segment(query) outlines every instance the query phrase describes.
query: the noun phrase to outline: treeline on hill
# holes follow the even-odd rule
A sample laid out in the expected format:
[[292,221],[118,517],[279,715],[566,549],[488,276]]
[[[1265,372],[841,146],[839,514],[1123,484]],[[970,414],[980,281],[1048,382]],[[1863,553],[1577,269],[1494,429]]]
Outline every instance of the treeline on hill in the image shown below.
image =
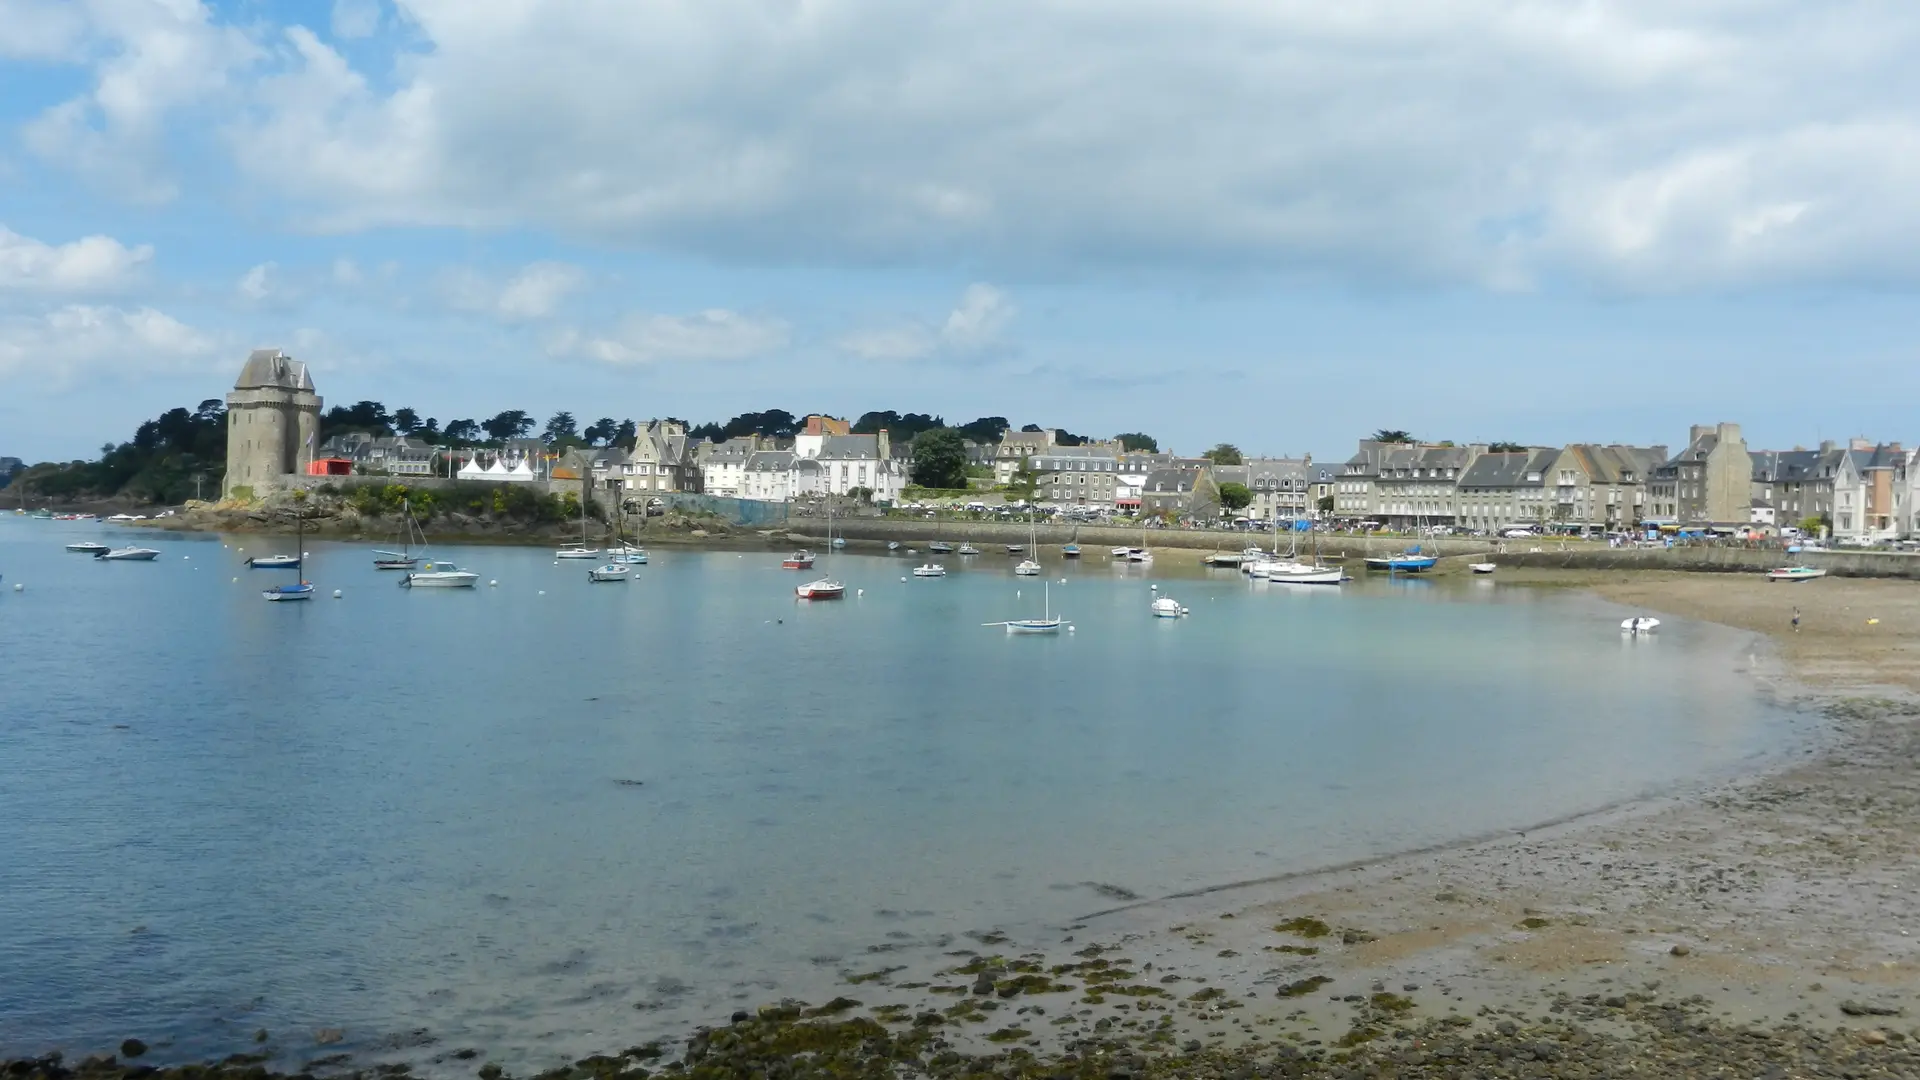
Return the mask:
[[[131,441],[103,446],[99,460],[34,465],[14,477],[26,493],[56,499],[124,497],[151,503],[175,503],[220,492],[225,469],[226,409],[221,399],[207,399],[194,409],[176,408],[140,425]],[[328,409],[321,415],[320,442],[343,433],[360,432],[378,436],[407,436],[427,443],[455,448],[494,446],[540,431],[541,440],[557,449],[581,446],[633,447],[640,426],[633,420],[602,417],[582,427],[570,411],[555,412],[543,426],[526,410],[504,410],[486,419],[458,418],[442,422],[408,406],[389,411],[383,403],[368,400]],[[896,445],[911,444],[929,432],[951,432],[958,437],[933,454],[940,466],[928,468],[928,475],[964,487],[964,440],[986,445],[997,442],[1013,427],[1004,416],[983,417],[951,428],[939,415],[883,410],[864,413],[850,425],[853,433],[870,434],[885,429]],[[800,431],[804,417],[779,408],[688,427],[688,435],[716,442],[747,435],[789,439]],[[1130,450],[1157,451],[1155,439],[1138,432],[1117,437]],[[1090,441],[1085,437],[1062,430],[1059,444],[1072,447]],[[1039,432],[1039,425],[1027,424],[1020,431]],[[957,446],[961,463],[953,465]]]
[[225,407],[220,399],[207,399],[195,409],[175,408],[140,425],[131,441],[103,446],[98,461],[36,464],[16,478],[26,493],[53,499],[103,498],[120,496],[155,504],[179,503],[202,494],[218,495],[224,475],[226,446]]
[[[314,488],[316,495],[339,497],[361,515],[373,517],[398,517],[409,510],[415,519],[424,523],[449,513],[548,524],[577,522],[582,510],[578,495],[571,491],[556,493],[538,492],[517,484],[458,483],[442,487],[413,489],[403,483],[342,485],[327,483]],[[605,521],[606,510],[597,502],[588,505],[588,517]]]

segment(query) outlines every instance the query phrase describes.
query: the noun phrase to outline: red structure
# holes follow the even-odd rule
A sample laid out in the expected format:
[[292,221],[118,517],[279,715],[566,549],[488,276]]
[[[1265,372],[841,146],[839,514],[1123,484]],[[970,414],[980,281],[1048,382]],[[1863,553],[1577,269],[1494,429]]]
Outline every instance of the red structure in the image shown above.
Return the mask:
[[307,470],[308,475],[319,476],[344,476],[351,475],[352,463],[349,459],[329,457],[311,460]]

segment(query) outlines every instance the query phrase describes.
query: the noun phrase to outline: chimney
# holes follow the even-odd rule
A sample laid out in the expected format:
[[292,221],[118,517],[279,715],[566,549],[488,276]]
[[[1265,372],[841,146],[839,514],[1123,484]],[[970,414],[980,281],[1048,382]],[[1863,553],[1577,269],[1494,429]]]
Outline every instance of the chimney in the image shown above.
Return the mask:
[[884,461],[890,459],[890,441],[887,429],[881,429],[876,434],[877,456],[879,460]]
[[1829,453],[1836,449],[1836,445],[1833,440],[1823,440],[1819,446],[1820,453]]
[[1855,451],[1870,451],[1874,449],[1874,444],[1869,440],[1857,437],[1850,440],[1849,449]]
[[1722,422],[1716,425],[1716,434],[1721,442],[1742,442],[1740,425],[1736,423]]
[[1689,446],[1699,442],[1710,430],[1706,425],[1692,425],[1689,430]]

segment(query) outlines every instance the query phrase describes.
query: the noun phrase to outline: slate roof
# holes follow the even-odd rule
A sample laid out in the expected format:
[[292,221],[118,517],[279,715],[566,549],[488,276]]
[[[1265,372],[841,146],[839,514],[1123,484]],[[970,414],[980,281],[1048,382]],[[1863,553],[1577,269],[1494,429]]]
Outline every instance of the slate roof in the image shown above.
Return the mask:
[[1558,455],[1558,450],[1533,450],[1516,452],[1482,454],[1460,476],[1457,483],[1460,488],[1503,488],[1544,487],[1547,470]]
[[267,388],[312,392],[314,387],[305,364],[290,357],[280,349],[256,349],[251,352],[234,386],[236,390]]
[[763,450],[752,453],[745,463],[745,470],[749,472],[785,472],[791,470],[794,464],[795,454],[790,450]]

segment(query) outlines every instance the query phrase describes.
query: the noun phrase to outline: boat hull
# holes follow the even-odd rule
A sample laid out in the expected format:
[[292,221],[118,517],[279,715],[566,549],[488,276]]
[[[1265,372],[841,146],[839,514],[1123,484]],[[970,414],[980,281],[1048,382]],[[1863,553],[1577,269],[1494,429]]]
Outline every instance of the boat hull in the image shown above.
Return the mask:
[[796,594],[799,599],[816,600],[843,599],[846,589],[845,585],[837,582],[819,581],[796,586]]
[[1006,632],[1010,634],[1050,634],[1059,632],[1063,624],[1063,619],[1043,619],[1039,620],[1018,620],[1010,621],[1005,624]]
[[410,588],[475,588],[479,575],[466,572],[448,573],[439,573],[411,573],[401,583]]
[[248,560],[249,567],[255,569],[292,569],[300,566],[300,558],[293,556],[270,556],[252,558]]
[[1371,558],[1364,560],[1367,569],[1399,573],[1420,573],[1431,569],[1437,564],[1437,558]]
[[376,570],[412,570],[416,568],[420,560],[416,559],[376,559],[374,563]]
[[1339,568],[1324,568],[1317,567],[1270,573],[1266,577],[1270,583],[1308,585],[1340,585],[1345,579],[1345,573]]
[[1766,575],[1768,581],[1806,581],[1818,579],[1826,576],[1827,570],[1802,567],[1800,568],[1781,568],[1768,571]]
[[103,561],[153,561],[159,554],[158,550],[133,548],[113,550],[100,553],[95,557]]
[[811,558],[790,558],[782,561],[782,568],[792,570],[807,570],[813,568],[815,560]]
[[285,602],[310,600],[315,592],[314,587],[308,583],[294,586],[285,586],[264,590],[262,595],[265,600],[272,602]]

